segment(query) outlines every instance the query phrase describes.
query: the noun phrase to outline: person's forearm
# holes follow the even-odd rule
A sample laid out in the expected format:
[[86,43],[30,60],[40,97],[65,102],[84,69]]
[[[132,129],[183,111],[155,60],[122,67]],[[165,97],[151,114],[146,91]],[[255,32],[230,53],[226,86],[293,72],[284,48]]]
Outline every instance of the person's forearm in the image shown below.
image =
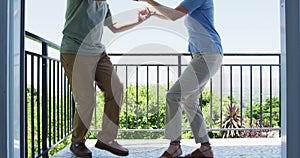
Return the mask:
[[166,20],[171,20],[169,18],[159,12],[156,12],[153,16],[157,17],[158,18]]
[[[184,13],[175,9],[161,5],[161,4],[153,0],[147,0],[146,2],[150,4],[152,6],[164,16],[169,19],[174,21],[180,18],[186,14],[187,13]],[[157,16],[161,18],[163,17],[161,16]]]
[[138,22],[134,22],[119,26],[118,24],[113,24],[115,25],[108,26],[113,33],[116,33],[124,31],[131,29],[136,26],[142,23],[142,21],[136,21]]

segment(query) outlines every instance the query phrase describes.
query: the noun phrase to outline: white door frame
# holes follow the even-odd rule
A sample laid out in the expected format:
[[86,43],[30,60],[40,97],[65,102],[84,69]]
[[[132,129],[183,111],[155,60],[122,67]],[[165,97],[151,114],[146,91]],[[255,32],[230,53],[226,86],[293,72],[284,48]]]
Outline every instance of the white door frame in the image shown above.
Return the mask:
[[300,104],[299,106],[300,100],[300,61],[299,63],[300,57],[300,0],[281,0],[280,2],[281,12],[280,10],[281,16],[281,133],[282,143],[281,158],[298,158],[300,154],[299,145],[300,147],[300,138],[299,134],[300,130]]
[[21,82],[24,74],[23,68],[24,62],[23,63],[24,55],[24,0],[1,0],[0,3],[0,63],[0,122],[1,120],[0,134],[2,141],[0,141],[0,156],[2,157],[17,158],[24,157],[24,125],[23,121],[24,113],[24,89],[21,87],[25,85]]

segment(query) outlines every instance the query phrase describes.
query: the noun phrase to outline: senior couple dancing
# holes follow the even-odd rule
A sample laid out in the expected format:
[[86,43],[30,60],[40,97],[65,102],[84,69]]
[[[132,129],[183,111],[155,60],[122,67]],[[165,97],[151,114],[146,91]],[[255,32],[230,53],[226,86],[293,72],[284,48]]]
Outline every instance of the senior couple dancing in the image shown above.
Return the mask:
[[101,42],[103,28],[106,26],[114,33],[125,31],[130,29],[140,24],[151,17],[155,17],[174,21],[185,16],[185,24],[189,37],[188,51],[192,54],[192,58],[188,66],[166,94],[166,111],[165,138],[170,140],[169,147],[160,155],[153,155],[153,157],[170,158],[182,156],[183,152],[180,145],[181,136],[182,108],[184,109],[187,115],[194,138],[199,147],[190,153],[184,155],[184,157],[202,158],[209,157],[213,157],[213,151],[210,145],[205,123],[199,104],[199,97],[209,79],[213,76],[221,65],[223,53],[222,49],[221,40],[214,26],[214,7],[213,0],[184,0],[175,8],[171,8],[163,5],[153,0],[137,0],[141,3],[144,2],[154,7],[153,9],[143,8],[138,11],[138,17],[135,21],[120,25],[114,20],[106,0],[68,0],[61,46],[61,62],[71,87],[76,104],[76,108],[74,116],[73,129],[70,149],[76,156],[87,157],[92,157],[92,153],[85,145],[85,137],[88,132],[92,117],[92,113],[96,103],[94,84],[98,86],[104,94],[105,98],[104,110],[102,124],[102,129],[98,134],[97,141],[95,147],[100,149],[109,151],[114,154],[121,156],[125,156],[129,155],[129,151],[115,140],[117,136],[119,125],[119,116],[122,104],[123,94],[123,86],[119,79],[110,59],[106,52],[105,47]]

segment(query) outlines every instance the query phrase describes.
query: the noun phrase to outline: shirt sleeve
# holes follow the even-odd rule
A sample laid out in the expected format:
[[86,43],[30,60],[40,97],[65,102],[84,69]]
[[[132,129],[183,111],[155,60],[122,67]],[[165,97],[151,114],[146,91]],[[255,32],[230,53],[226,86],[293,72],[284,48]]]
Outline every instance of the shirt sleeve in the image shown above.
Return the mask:
[[190,14],[192,12],[203,5],[205,1],[208,1],[206,0],[185,0],[179,4],[189,11]]
[[111,12],[109,8],[108,7],[108,11],[107,11],[104,23],[105,26],[109,26],[115,24],[116,23],[113,18],[111,14]]

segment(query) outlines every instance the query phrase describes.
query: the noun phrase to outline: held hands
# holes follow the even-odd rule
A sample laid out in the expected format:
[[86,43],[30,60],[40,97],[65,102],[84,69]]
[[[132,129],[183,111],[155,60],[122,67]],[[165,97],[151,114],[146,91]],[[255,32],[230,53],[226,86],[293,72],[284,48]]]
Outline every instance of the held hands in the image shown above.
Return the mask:
[[152,0],[134,0],[132,1],[143,2],[150,2]]
[[149,8],[145,8],[138,11],[138,21],[141,22],[145,21],[147,19],[151,16],[156,14],[156,12],[149,9]]

